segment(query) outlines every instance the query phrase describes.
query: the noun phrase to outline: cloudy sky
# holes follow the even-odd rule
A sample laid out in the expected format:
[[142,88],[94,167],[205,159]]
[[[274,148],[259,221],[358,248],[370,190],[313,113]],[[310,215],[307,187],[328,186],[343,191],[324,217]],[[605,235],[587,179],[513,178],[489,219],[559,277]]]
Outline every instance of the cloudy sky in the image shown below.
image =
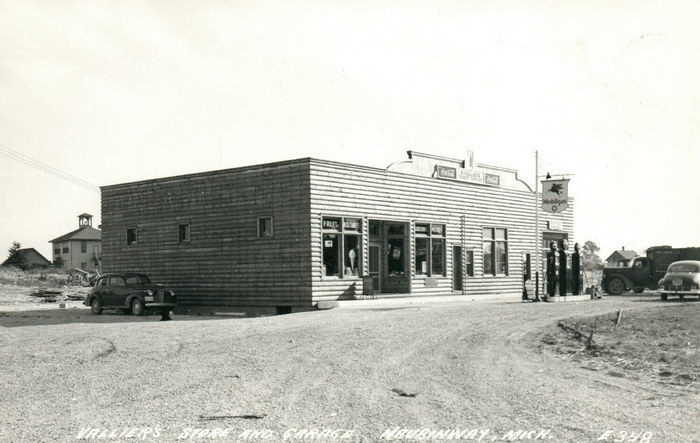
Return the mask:
[[406,158],[406,149],[460,158],[472,149],[478,162],[518,169],[527,182],[534,183],[535,149],[540,153],[540,173],[573,174],[570,191],[576,200],[576,240],[596,240],[604,258],[617,248],[640,249],[655,245],[700,246],[700,8],[695,1],[462,1],[138,1],[54,1],[0,0],[0,154],[0,247],[6,250],[14,239],[51,257],[49,240],[77,228],[77,214],[90,212],[100,224],[100,193],[8,157],[8,148],[96,186],[309,156],[378,167]]

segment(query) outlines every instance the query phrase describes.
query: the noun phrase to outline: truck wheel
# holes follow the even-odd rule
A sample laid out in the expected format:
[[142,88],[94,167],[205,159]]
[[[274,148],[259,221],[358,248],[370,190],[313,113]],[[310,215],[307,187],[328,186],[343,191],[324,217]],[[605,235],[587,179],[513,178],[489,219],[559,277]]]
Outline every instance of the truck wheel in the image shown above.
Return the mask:
[[93,315],[99,315],[102,313],[102,309],[99,300],[95,297],[91,302],[91,311]]
[[136,316],[142,316],[144,313],[144,306],[140,299],[136,298],[132,301],[131,310],[132,314]]
[[661,299],[662,301],[666,301],[668,298],[668,294],[664,293],[662,294],[661,295]]
[[633,291],[634,293],[639,294],[643,293],[644,289],[644,287],[636,287],[638,288],[634,288]]
[[608,291],[611,295],[619,295],[623,293],[625,289],[625,285],[622,279],[618,278],[614,278],[608,283],[607,287]]

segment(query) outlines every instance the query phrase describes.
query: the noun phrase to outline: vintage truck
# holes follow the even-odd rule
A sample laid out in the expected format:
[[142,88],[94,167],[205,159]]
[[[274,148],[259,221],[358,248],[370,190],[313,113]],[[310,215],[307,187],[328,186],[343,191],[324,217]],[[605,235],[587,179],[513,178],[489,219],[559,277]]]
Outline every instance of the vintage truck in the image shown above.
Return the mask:
[[684,260],[700,260],[700,247],[674,248],[670,246],[655,246],[647,249],[647,257],[638,256],[632,259],[627,267],[606,267],[603,271],[601,286],[604,291],[613,295],[618,295],[630,290],[640,294],[645,288],[656,289],[659,279],[663,278],[669,265],[675,261]]

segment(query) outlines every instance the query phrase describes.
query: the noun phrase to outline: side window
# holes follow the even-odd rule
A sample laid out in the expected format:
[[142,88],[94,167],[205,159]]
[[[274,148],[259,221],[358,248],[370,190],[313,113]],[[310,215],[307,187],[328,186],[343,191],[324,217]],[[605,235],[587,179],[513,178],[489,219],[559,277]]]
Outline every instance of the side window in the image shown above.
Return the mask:
[[190,224],[179,224],[178,227],[178,241],[179,243],[188,242],[190,241]]
[[131,277],[127,277],[126,282],[127,285],[138,285],[140,282],[138,276],[129,276]]
[[112,286],[125,286],[125,283],[123,278],[121,277],[110,277],[110,281],[109,285]]
[[97,285],[102,286],[107,286],[108,284],[108,278],[102,278]]
[[129,245],[137,244],[137,229],[135,228],[127,228],[126,233],[126,244]]
[[273,237],[273,230],[272,217],[259,217],[258,220],[258,238],[267,237]]

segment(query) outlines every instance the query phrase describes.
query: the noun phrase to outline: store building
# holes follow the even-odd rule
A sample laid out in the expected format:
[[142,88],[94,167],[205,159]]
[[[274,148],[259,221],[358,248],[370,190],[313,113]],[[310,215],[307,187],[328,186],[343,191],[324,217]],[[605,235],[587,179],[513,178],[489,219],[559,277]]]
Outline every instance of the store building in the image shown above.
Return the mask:
[[563,214],[540,214],[540,238],[535,241],[535,197],[532,190],[514,170],[408,151],[408,159],[381,169],[309,158],[102,187],[102,230],[103,264],[105,272],[131,270],[148,273],[153,280],[173,286],[183,306],[214,307],[218,310],[257,307],[282,312],[313,309],[319,301],[358,298],[363,292],[363,279],[369,286],[369,276],[375,293],[414,296],[434,294],[467,294],[477,296],[508,293],[521,295],[525,277],[533,267],[536,242],[543,250],[550,240],[574,240],[573,198]]

